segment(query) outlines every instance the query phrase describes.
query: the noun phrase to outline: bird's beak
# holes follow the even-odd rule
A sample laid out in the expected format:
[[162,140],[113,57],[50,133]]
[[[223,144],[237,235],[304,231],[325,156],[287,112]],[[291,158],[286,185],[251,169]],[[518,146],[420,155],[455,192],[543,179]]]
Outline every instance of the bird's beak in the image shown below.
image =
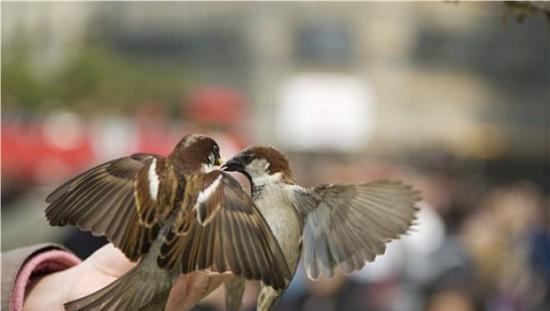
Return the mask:
[[243,171],[244,169],[244,165],[238,160],[234,158],[233,158],[225,162],[225,163],[221,168],[222,170],[227,171]]
[[215,163],[216,166],[220,166],[224,164],[225,160],[221,157],[217,159]]

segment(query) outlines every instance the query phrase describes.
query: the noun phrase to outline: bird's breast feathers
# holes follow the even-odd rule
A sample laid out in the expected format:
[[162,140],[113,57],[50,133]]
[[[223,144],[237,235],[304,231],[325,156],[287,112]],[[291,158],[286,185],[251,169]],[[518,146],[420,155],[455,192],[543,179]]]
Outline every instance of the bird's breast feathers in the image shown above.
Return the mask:
[[290,268],[293,269],[298,261],[300,253],[300,247],[303,224],[303,220],[294,208],[292,200],[292,190],[291,186],[282,184],[271,184],[262,187],[262,193],[254,202],[266,220],[280,245],[286,258]]

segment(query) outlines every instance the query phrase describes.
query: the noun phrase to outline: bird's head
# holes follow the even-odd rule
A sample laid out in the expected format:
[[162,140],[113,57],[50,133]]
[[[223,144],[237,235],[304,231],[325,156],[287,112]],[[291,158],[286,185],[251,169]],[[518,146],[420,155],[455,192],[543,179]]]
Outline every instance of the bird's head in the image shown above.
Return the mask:
[[220,155],[220,149],[215,140],[207,136],[199,134],[189,134],[182,138],[171,153],[170,157],[177,162],[182,163],[186,168],[208,170],[215,166],[221,165],[223,161]]
[[247,176],[251,183],[258,185],[264,184],[270,182],[282,181],[288,183],[294,183],[293,177],[289,162],[287,158],[283,153],[271,146],[250,146],[239,153],[225,163],[221,168],[226,171],[237,171],[242,173]]

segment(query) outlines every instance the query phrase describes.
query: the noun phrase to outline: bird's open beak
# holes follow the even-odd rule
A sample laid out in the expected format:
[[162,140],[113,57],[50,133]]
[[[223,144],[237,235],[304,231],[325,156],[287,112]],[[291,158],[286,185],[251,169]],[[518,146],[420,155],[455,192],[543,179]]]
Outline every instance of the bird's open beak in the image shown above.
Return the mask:
[[235,159],[236,158],[233,158],[225,162],[221,168],[222,170],[227,171],[242,171],[244,170],[244,166],[240,161]]

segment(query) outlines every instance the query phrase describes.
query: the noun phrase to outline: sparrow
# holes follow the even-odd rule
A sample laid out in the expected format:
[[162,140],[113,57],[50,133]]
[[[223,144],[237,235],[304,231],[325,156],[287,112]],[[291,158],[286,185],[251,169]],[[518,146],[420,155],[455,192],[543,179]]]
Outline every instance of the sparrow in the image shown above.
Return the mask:
[[47,197],[46,217],[51,225],[58,226],[72,225],[96,235],[103,235],[133,261],[139,260],[138,264],[123,276],[104,288],[90,295],[65,304],[66,310],[164,310],[170,289],[180,275],[198,271],[214,276],[225,275],[229,272],[246,279],[260,280],[278,289],[283,289],[291,274],[282,252],[269,226],[248,195],[234,177],[213,167],[221,164],[219,145],[211,138],[197,134],[191,134],[184,137],[167,157],[142,153],[116,159],[97,166],[64,183]]
[[[374,260],[376,256],[384,253],[386,244],[406,233],[414,222],[418,208],[415,204],[421,200],[420,193],[409,186],[397,181],[376,181],[357,184],[342,183],[305,188],[295,183],[289,162],[284,154],[271,146],[252,146],[245,149],[224,164],[221,170],[228,171],[237,171],[245,175],[250,182],[252,199],[266,220],[280,245],[290,269],[295,274],[299,259],[302,253],[306,274],[310,279],[315,280],[322,276],[329,278],[333,276],[337,267],[345,274],[362,269],[366,263]],[[226,308],[230,310],[238,310],[241,304],[244,279],[236,277],[225,282],[226,294]],[[262,282],[256,310],[270,310],[289,284],[290,279],[284,288],[278,289]]]

